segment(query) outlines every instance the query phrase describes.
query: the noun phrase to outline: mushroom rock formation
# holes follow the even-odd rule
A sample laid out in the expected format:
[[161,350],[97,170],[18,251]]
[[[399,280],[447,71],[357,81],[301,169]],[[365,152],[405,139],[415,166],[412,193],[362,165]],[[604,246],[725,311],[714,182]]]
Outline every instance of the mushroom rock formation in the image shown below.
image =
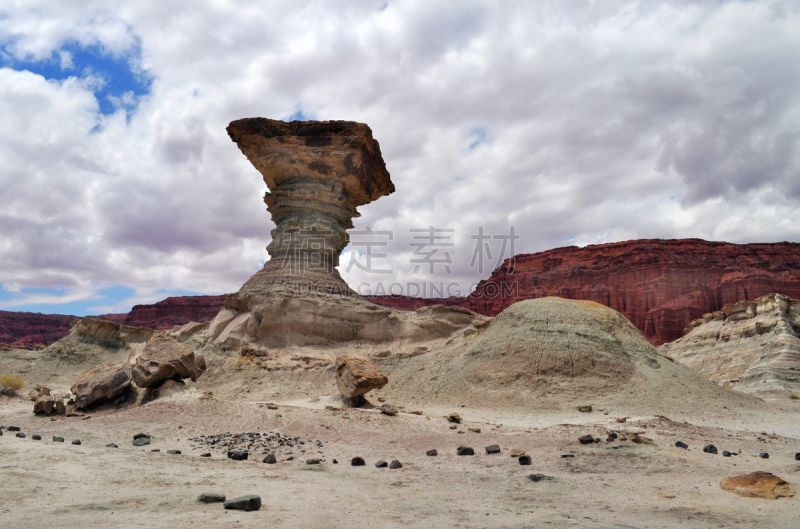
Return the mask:
[[341,252],[348,243],[346,230],[353,227],[352,218],[358,216],[357,208],[395,191],[379,149],[368,125],[347,121],[307,122],[284,122],[261,118],[250,118],[233,121],[227,128],[228,134],[262,175],[269,189],[264,199],[275,225],[268,249],[271,259],[235,293],[228,295],[222,308],[205,333],[205,338],[228,350],[236,350],[245,346],[257,349],[323,345],[352,340],[380,343],[401,339],[417,340],[445,337],[458,330],[484,325],[487,319],[466,309],[437,307],[415,313],[407,313],[375,305],[363,299],[348,287],[336,270]]
[[395,191],[381,154],[380,148],[368,125],[346,121],[306,122],[296,121],[288,123],[264,118],[248,118],[232,122],[227,128],[228,134],[262,175],[270,191],[265,195],[264,200],[276,226],[271,232],[272,241],[267,248],[271,258],[264,267],[244,284],[240,291],[262,291],[276,286],[281,289],[293,283],[299,288],[313,289],[314,293],[353,294],[338,274],[339,255],[349,241],[345,230],[353,227],[352,218],[359,216],[356,208]]

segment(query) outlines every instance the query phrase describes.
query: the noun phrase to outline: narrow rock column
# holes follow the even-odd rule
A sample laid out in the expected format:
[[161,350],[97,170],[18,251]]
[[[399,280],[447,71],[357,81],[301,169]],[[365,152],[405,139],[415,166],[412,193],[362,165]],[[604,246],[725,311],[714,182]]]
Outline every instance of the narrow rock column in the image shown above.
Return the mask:
[[307,122],[297,121],[288,123],[264,118],[248,118],[232,122],[227,129],[229,135],[256,168],[261,172],[270,192],[266,193],[264,200],[276,226],[272,233],[272,242],[266,247],[271,258],[262,269],[243,285],[240,291],[273,291],[277,289],[296,288],[317,293],[352,294],[335,268],[339,263],[339,255],[348,243],[346,230],[353,227],[352,218],[359,216],[356,208],[395,191],[381,154],[379,145],[367,125],[348,121]]

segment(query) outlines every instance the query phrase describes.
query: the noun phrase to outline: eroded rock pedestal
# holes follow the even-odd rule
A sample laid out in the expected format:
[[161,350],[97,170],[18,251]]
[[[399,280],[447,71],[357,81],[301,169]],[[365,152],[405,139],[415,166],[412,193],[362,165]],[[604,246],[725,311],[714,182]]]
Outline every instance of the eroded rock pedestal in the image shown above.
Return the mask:
[[[353,340],[381,342],[405,338],[424,338],[439,337],[471,325],[473,318],[483,319],[468,311],[442,308],[426,311],[424,318],[375,305],[364,300],[348,287],[336,270],[341,252],[348,243],[346,230],[353,227],[352,218],[359,215],[356,208],[395,191],[381,154],[380,148],[367,125],[348,121],[309,122],[284,122],[260,118],[249,118],[232,122],[227,129],[230,137],[262,175],[270,191],[263,197],[275,224],[269,247],[270,260],[235,293],[228,296],[222,309],[208,329],[208,338],[230,351],[246,346],[264,349],[308,345],[322,345]],[[434,321],[428,321],[439,313],[446,312]]]

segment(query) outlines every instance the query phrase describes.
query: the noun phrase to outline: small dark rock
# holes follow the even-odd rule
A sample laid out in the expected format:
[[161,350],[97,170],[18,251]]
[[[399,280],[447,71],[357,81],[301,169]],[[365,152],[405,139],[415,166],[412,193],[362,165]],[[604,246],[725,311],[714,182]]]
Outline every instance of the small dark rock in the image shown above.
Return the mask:
[[160,452],[160,449],[152,449],[151,452]]
[[533,482],[537,483],[541,481],[556,481],[556,478],[542,474],[531,474],[526,478]]
[[[433,457],[438,456],[438,451],[435,449],[431,449],[426,452],[426,455],[429,456]],[[799,452],[798,454],[800,454]]]
[[380,460],[374,465],[378,468],[384,468],[388,467],[388,463],[386,461],[382,460]]
[[198,496],[197,501],[201,503],[210,503],[225,502],[225,495],[217,493],[202,493]]
[[53,438],[53,442],[64,442],[64,438],[62,437],[54,436]]
[[364,466],[365,462],[363,458],[361,457],[354,457],[351,461],[351,465],[354,466]]
[[246,511],[253,511],[261,509],[261,498],[256,495],[247,495],[249,496],[244,496],[234,499],[226,501],[223,504],[225,509],[232,509]]
[[574,454],[563,454],[559,457],[564,458],[574,458]]
[[262,462],[268,464],[276,464],[277,460],[274,454],[268,454],[263,460]]
[[462,419],[461,418],[459,414],[455,413],[451,413],[451,414],[447,416],[448,421],[453,423],[460,424]]
[[711,444],[707,444],[709,445],[704,446],[703,451],[705,453],[713,454],[717,454],[718,452],[717,448],[713,445]]
[[403,465],[401,464],[399,460],[394,460],[390,463],[389,468],[392,469],[398,469],[403,468]]
[[31,438],[33,440],[41,440],[41,435],[37,434],[33,434]]
[[319,458],[310,458],[306,459],[306,464],[311,465],[317,465],[321,463],[321,459]]
[[496,454],[501,452],[499,445],[495,444],[485,447],[487,454]]
[[797,452],[795,455],[795,459],[796,461],[800,461],[800,452]]
[[684,449],[688,449],[688,444],[685,443],[681,441],[677,441],[675,444],[675,448],[676,447]]
[[148,434],[142,433],[138,433],[133,436],[133,440],[135,440],[143,438],[148,438],[152,437]]
[[334,464],[338,464],[338,463],[337,459],[333,459],[332,463]]
[[179,450],[167,450],[167,454],[177,455],[181,455],[181,451]]
[[205,458],[209,458],[211,457],[211,453],[204,453],[199,456]]
[[141,437],[133,440],[133,446],[142,446],[149,445],[151,441],[151,437]]
[[583,445],[590,444],[594,443],[594,439],[592,435],[587,434],[582,436],[578,438],[579,442]]
[[26,438],[26,434],[22,433],[23,432],[18,432],[17,434],[16,432],[16,437],[21,438]]
[[457,450],[457,455],[462,456],[470,455],[474,455],[474,449],[470,447],[466,446],[459,446]]
[[731,455],[731,453],[729,451],[723,450],[721,455],[724,457],[730,457]]
[[600,443],[601,441],[601,440],[599,437],[594,439],[594,443]]
[[518,461],[520,465],[530,465],[531,463],[531,457],[528,455],[523,455],[518,458]]
[[119,446],[114,443],[110,443],[106,445],[106,447],[113,448],[119,448],[117,447]]
[[769,454],[765,452],[761,452],[758,457],[763,459],[767,459],[769,458]]
[[227,457],[233,460],[247,460],[249,453],[243,450],[227,450]]
[[614,432],[610,432],[608,436],[608,440],[614,440],[618,438],[618,434]]
[[291,456],[287,458],[286,461],[290,461],[294,460],[294,456]]
[[20,427],[16,426],[8,426],[6,429],[7,431],[12,432],[18,432],[22,429]]
[[80,439],[75,439],[77,440],[73,440],[72,443],[74,445],[80,445],[82,444]]
[[383,404],[380,409],[381,413],[391,416],[393,416],[397,415],[398,411],[394,406],[387,404]]

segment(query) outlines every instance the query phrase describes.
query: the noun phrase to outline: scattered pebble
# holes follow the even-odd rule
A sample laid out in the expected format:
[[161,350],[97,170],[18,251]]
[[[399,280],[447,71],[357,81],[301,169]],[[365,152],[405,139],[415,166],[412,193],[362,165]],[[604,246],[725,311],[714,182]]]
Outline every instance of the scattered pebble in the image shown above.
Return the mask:
[[132,444],[134,445],[132,446],[142,446],[149,445],[151,441],[151,437],[140,437],[134,439]]
[[758,457],[763,459],[767,459],[769,458],[769,454],[766,452],[761,452]]
[[248,451],[240,450],[227,450],[227,458],[234,460],[247,460],[249,455]]
[[65,441],[63,437],[54,436],[53,438],[53,442],[61,442],[63,443]]
[[577,407],[577,410],[584,413],[588,413],[593,411],[593,409],[591,405],[583,405],[585,406],[581,406]]
[[677,441],[675,444],[675,448],[676,447],[684,449],[688,449],[688,444],[685,443],[681,441]]
[[495,444],[485,447],[487,454],[496,454],[501,452],[499,445]]
[[216,493],[202,493],[198,496],[197,501],[201,503],[211,503],[224,502],[226,498],[224,494]]
[[16,432],[16,437],[21,438],[26,438],[26,434],[22,433],[23,432],[18,432],[17,434]]
[[516,448],[511,450],[510,455],[512,457],[518,457],[526,455],[525,451]]
[[730,457],[731,455],[731,453],[729,451],[723,450],[721,455],[724,457]]
[[225,509],[232,509],[246,511],[253,511],[261,509],[261,498],[256,495],[247,495],[232,500],[224,501],[223,505]]
[[8,426],[6,429],[7,431],[12,432],[18,432],[22,429],[20,427],[16,426]]
[[351,465],[354,466],[364,466],[365,462],[363,458],[361,457],[354,457],[351,461]]
[[179,450],[167,450],[167,454],[177,455],[181,455],[181,451]]
[[[433,457],[438,456],[438,451],[435,449],[431,449],[426,452],[426,455],[429,456]],[[800,455],[800,453],[797,454]]]
[[462,456],[470,455],[474,455],[474,449],[470,447],[466,446],[459,446],[457,450],[457,455]]
[[706,444],[708,445],[704,446],[703,451],[705,453],[713,454],[717,454],[718,452],[717,448],[712,444]]
[[333,459],[332,464],[338,464],[338,463],[337,459]]
[[380,407],[380,409],[381,413],[386,415],[393,416],[397,415],[398,411],[395,407],[389,404],[385,404]]
[[578,438],[579,442],[583,445],[590,444],[594,443],[595,441],[592,435],[587,434],[582,436]]
[[33,440],[41,440],[41,435],[37,434],[33,434],[31,438]]
[[452,413],[446,417],[448,421],[453,423],[460,424],[462,420],[459,414],[455,413]]
[[541,481],[556,481],[556,478],[542,474],[531,474],[526,478],[533,482],[537,483]]
[[310,458],[306,459],[306,464],[311,465],[317,465],[321,463],[321,459],[319,458]]
[[268,454],[263,460],[262,462],[268,464],[276,464],[277,462],[276,456],[273,454]]
[[388,463],[386,461],[382,460],[380,460],[374,465],[378,468],[384,468],[388,467]]
[[204,453],[199,456],[205,458],[209,458],[211,457],[211,453]]
[[531,463],[531,457],[528,455],[523,455],[518,458],[519,465],[530,465]]
[[119,448],[117,447],[119,446],[114,443],[110,443],[106,445],[106,447],[113,448]]
[[75,439],[77,440],[73,440],[72,443],[74,445],[80,445],[82,444],[80,439]]
[[403,467],[399,460],[394,460],[390,463],[389,468],[392,469],[399,469]]

